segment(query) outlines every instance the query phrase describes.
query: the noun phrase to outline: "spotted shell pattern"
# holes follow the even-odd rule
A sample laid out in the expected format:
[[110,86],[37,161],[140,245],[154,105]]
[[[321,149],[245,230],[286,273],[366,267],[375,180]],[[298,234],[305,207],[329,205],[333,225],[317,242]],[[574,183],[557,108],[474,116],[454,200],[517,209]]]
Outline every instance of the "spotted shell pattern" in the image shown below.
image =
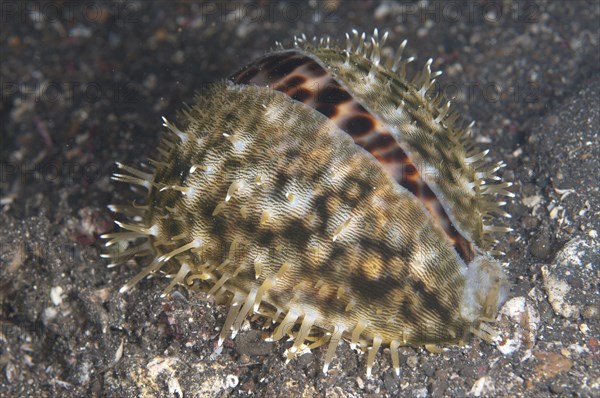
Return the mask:
[[380,53],[388,34],[379,37],[377,31],[369,38],[354,31],[343,49],[325,39],[308,41],[305,37],[296,38],[292,49],[281,47],[246,66],[226,81],[217,83],[179,114],[180,128],[164,119],[168,132],[146,170],[119,164],[113,179],[145,188],[148,192],[144,204],[110,206],[131,221],[116,221],[123,231],[104,235],[113,266],[136,257],[149,257],[148,265],[120,290],[126,291],[148,275],[161,272],[173,277],[164,294],[178,284],[207,292],[230,306],[219,340],[234,336],[247,316],[255,313],[275,323],[272,341],[288,335],[295,341],[287,351],[288,360],[302,350],[328,344],[324,360],[325,373],[341,339],[368,352],[366,369],[369,376],[379,347],[389,346],[394,367],[399,374],[398,346],[458,343],[473,334],[489,340],[493,330],[488,324],[507,295],[507,280],[499,262],[486,252],[493,244],[491,233],[509,229],[489,224],[493,215],[506,215],[497,195],[511,196],[508,183],[491,183],[502,164],[483,166],[484,153],[466,149],[467,128],[456,126],[458,117],[449,111],[450,103],[429,93],[437,73],[430,72],[431,59],[415,77],[407,80],[405,67],[412,59],[402,59],[404,41],[393,58],[383,59]]

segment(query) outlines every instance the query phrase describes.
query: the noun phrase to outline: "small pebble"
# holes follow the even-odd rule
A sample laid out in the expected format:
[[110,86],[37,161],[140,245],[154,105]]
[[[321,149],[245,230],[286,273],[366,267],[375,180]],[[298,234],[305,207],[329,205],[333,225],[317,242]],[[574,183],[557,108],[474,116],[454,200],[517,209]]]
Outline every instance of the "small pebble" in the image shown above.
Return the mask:
[[417,356],[409,356],[406,361],[407,365],[412,368],[415,369],[418,363],[418,359]]

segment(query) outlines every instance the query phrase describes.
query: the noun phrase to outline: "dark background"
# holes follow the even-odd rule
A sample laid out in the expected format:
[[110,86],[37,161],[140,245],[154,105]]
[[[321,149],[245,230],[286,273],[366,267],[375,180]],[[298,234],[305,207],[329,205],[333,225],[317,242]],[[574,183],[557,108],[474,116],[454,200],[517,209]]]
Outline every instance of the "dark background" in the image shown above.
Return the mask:
[[[362,1],[258,2],[126,1],[46,2],[0,1],[0,266],[0,369],[0,396],[167,396],[182,390],[186,396],[345,396],[546,395],[600,395],[598,295],[599,166],[600,8],[598,1],[466,1],[374,2]],[[351,29],[370,32],[376,27],[390,33],[385,52],[408,39],[407,56],[416,56],[412,73],[432,56],[434,69],[444,71],[437,84],[467,121],[476,120],[475,142],[490,149],[490,159],[508,163],[502,177],[514,183],[519,198],[508,205],[513,231],[500,237],[501,261],[507,264],[514,297],[527,297],[542,319],[533,341],[526,341],[516,353],[506,356],[489,344],[474,340],[466,347],[453,347],[441,354],[431,354],[420,348],[401,348],[402,376],[395,377],[387,351],[379,355],[372,380],[365,379],[365,358],[342,344],[327,376],[321,373],[323,348],[285,364],[283,357],[286,343],[264,343],[256,323],[225,345],[222,355],[213,355],[218,331],[227,310],[203,296],[182,291],[160,300],[163,281],[145,280],[124,297],[116,292],[138,269],[128,265],[107,270],[97,236],[113,227],[106,206],[132,197],[125,186],[109,181],[116,160],[135,165],[153,153],[162,131],[161,115],[175,121],[175,112],[211,82],[225,77],[272,47],[277,40],[289,44],[295,35],[343,37]],[[583,310],[570,317],[559,316],[547,300],[542,267],[565,277],[570,287],[569,303]],[[558,254],[568,241],[587,244],[572,269],[561,269]]]

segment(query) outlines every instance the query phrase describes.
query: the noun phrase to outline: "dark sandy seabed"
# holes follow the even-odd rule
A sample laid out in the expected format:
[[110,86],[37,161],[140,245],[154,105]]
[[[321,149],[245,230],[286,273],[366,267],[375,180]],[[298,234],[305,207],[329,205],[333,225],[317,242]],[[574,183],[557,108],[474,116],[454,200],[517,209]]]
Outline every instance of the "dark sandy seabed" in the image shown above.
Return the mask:
[[[600,52],[599,47],[600,6],[597,1],[514,2],[510,1],[385,3],[373,2],[261,2],[197,3],[187,1],[51,2],[1,1],[0,13],[1,104],[0,194],[0,396],[282,396],[421,396],[600,396],[599,301]],[[288,344],[263,342],[257,323],[249,324],[235,340],[227,340],[221,355],[214,355],[217,334],[227,309],[200,295],[179,290],[163,300],[159,296],[165,281],[145,279],[128,295],[119,295],[117,290],[139,270],[134,264],[108,269],[100,256],[99,234],[114,228],[106,206],[133,198],[126,186],[109,181],[115,160],[135,164],[152,154],[161,134],[161,115],[174,121],[176,110],[210,82],[222,78],[269,49],[276,40],[287,42],[296,34],[339,37],[353,28],[368,31],[390,31],[389,50],[408,38],[407,55],[417,56],[416,68],[433,56],[435,69],[444,71],[437,86],[455,97],[454,109],[476,122],[476,143],[490,149],[490,160],[508,163],[502,177],[514,183],[518,199],[508,205],[513,231],[500,237],[501,261],[507,265],[513,301],[502,310],[507,316],[498,324],[505,338],[497,347],[474,338],[466,347],[449,347],[441,354],[432,354],[421,348],[401,348],[402,375],[395,377],[387,349],[378,356],[371,380],[365,377],[365,357],[342,343],[327,375],[321,374],[323,347],[286,364],[282,355]]]

